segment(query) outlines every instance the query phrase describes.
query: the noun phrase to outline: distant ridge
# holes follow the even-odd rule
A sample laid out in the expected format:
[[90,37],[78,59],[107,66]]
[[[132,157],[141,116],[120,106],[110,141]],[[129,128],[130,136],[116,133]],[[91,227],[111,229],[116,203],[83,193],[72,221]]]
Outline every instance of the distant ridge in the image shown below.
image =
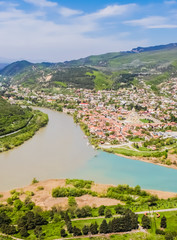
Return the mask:
[[[6,66],[2,69],[0,69],[1,80],[5,77],[7,77],[7,81],[15,83],[22,84],[25,86],[35,87],[40,85],[42,81],[46,85],[55,86],[59,86],[63,85],[63,81],[65,86],[83,86],[83,81],[89,88],[93,88],[96,75],[92,74],[93,71],[102,71],[108,73],[116,71],[123,71],[121,70],[131,71],[136,74],[140,72],[142,68],[147,72],[153,69],[156,71],[156,69],[165,69],[162,71],[172,71],[177,65],[177,43],[169,43],[171,44],[146,47],[138,47],[126,52],[113,52],[97,55],[92,55],[87,57],[69,61],[54,63],[47,62],[37,63],[32,63],[28,61],[24,60],[15,62],[10,64]],[[107,76],[103,79],[108,85],[109,79]],[[126,76],[124,76],[125,83],[131,79],[125,80]],[[118,77],[114,79],[120,79],[120,76]],[[90,75],[87,74],[88,71]]]
[[8,63],[0,63],[0,70],[4,68],[8,65],[10,64]]
[[172,43],[165,45],[161,45],[146,47],[140,47],[134,48],[130,51],[126,51],[129,53],[131,52],[134,53],[138,53],[143,52],[154,51],[159,50],[172,49],[177,47],[177,43]]
[[0,73],[1,75],[12,76],[23,71],[26,68],[33,65],[33,64],[25,60],[21,60],[23,61],[18,61],[10,64],[8,65],[0,71]]

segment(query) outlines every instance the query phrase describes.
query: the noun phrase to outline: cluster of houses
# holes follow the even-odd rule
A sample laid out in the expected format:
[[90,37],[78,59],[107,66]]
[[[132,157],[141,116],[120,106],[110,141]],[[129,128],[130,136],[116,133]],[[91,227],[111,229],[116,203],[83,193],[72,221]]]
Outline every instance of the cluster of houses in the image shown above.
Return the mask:
[[[34,99],[38,102],[46,102],[50,104],[63,104],[63,111],[67,113],[72,113],[77,112],[77,117],[80,118],[83,123],[87,124],[91,134],[97,135],[101,142],[114,142],[114,144],[121,142],[127,142],[131,137],[135,137],[147,140],[151,138],[157,138],[161,136],[168,136],[161,133],[159,133],[162,128],[170,126],[177,126],[177,124],[169,121],[171,113],[172,114],[177,117],[177,109],[176,92],[174,92],[173,97],[168,98],[166,94],[158,96],[153,93],[153,91],[150,91],[149,87],[144,84],[143,88],[120,89],[116,91],[110,90],[112,91],[103,90],[97,91],[85,89],[73,89],[68,88],[67,90],[70,94],[59,92],[52,93],[52,91],[47,93],[41,90],[33,90],[19,86],[13,86],[6,91],[5,95],[7,95],[10,102],[13,103],[18,99],[28,99],[29,103],[34,101]],[[169,90],[169,85],[162,87],[162,91]],[[177,87],[176,81],[171,80],[174,83],[173,90]],[[138,111],[135,111],[136,106],[138,106]],[[71,105],[76,107],[70,109]],[[159,132],[155,131],[159,129]]]
[[[129,141],[131,137],[140,139],[144,140],[148,140],[152,138],[156,138],[160,137],[160,134],[156,134],[156,130],[164,128],[170,126],[176,126],[177,128],[177,123],[161,123],[160,121],[153,118],[154,122],[148,114],[142,112],[140,116],[134,109],[130,111],[124,111],[121,107],[114,111],[108,110],[104,107],[102,108],[98,107],[94,109],[90,110],[87,105],[83,105],[81,110],[78,111],[78,118],[84,123],[88,126],[90,133],[100,138],[100,143],[104,143],[107,142],[111,143],[116,144]],[[150,120],[152,122],[148,123],[141,122],[141,119]],[[151,129],[151,131],[148,130]]]

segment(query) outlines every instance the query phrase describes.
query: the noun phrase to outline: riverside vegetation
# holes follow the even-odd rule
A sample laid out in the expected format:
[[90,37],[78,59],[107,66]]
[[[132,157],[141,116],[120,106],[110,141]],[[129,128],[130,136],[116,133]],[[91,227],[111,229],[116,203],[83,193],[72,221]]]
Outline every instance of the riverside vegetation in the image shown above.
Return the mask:
[[[177,216],[175,212],[164,212],[160,214],[155,213],[150,215],[146,214],[135,214],[135,212],[142,210],[153,210],[161,208],[173,207],[177,206],[177,198],[165,200],[161,200],[143,190],[138,185],[134,188],[130,187],[127,185],[119,185],[116,187],[110,187],[104,195],[104,197],[111,198],[121,199],[122,203],[114,206],[107,206],[93,207],[85,206],[81,208],[77,207],[77,202],[74,196],[81,196],[80,191],[86,191],[81,194],[90,193],[91,189],[95,182],[76,179],[67,179],[65,185],[62,190],[63,193],[53,197],[66,197],[64,190],[67,191],[68,205],[67,209],[63,209],[59,206],[55,206],[46,211],[34,204],[29,196],[35,193],[27,193],[25,200],[19,200],[22,192],[14,190],[11,191],[11,197],[7,199],[7,202],[0,205],[0,232],[1,230],[0,239],[8,240],[12,239],[10,236],[22,239],[46,239],[48,240],[68,237],[72,239],[77,236],[83,237],[94,237],[94,239],[104,239],[104,234],[112,234],[105,238],[112,239],[173,239],[177,236],[176,225]],[[38,183],[35,178],[32,182],[34,186]],[[103,197],[99,193],[95,192],[95,196]],[[114,235],[119,233],[123,233],[123,235]],[[73,190],[68,192],[68,191],[68,187]],[[42,185],[39,191],[43,191]],[[2,234],[6,234],[6,236],[1,235]],[[132,230],[136,231],[131,233]],[[56,189],[52,193],[53,195]]]
[[23,108],[19,106],[11,104],[4,100],[5,99],[0,98],[0,152],[6,151],[20,145],[33,136],[37,130],[46,125],[48,121],[48,116],[40,111],[34,110],[28,107],[27,108]]

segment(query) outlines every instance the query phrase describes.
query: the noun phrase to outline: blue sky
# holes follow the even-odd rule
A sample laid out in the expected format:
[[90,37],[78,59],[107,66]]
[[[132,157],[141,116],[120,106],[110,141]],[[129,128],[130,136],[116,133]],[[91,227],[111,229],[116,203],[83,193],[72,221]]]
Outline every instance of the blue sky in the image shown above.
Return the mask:
[[25,59],[33,62],[46,61],[50,61],[55,62],[81,58],[91,55],[128,50],[138,46],[146,46],[164,44],[173,42],[177,42],[177,1],[173,0],[155,1],[149,0],[145,1],[135,0],[121,0],[117,1],[109,0],[110,1],[102,0],[41,0],[0,0],[0,61],[17,60]]

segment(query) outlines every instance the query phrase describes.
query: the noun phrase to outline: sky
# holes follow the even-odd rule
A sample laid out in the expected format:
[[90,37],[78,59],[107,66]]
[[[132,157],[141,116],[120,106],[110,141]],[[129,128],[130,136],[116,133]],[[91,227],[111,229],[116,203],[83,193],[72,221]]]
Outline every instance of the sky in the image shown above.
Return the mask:
[[40,62],[44,61],[55,62],[65,61],[84,57],[112,52],[126,51],[139,46],[143,47],[177,42],[177,1],[173,0],[155,1],[149,0],[145,1],[141,0],[77,0],[0,0],[0,62],[7,62],[25,59],[32,62]]

